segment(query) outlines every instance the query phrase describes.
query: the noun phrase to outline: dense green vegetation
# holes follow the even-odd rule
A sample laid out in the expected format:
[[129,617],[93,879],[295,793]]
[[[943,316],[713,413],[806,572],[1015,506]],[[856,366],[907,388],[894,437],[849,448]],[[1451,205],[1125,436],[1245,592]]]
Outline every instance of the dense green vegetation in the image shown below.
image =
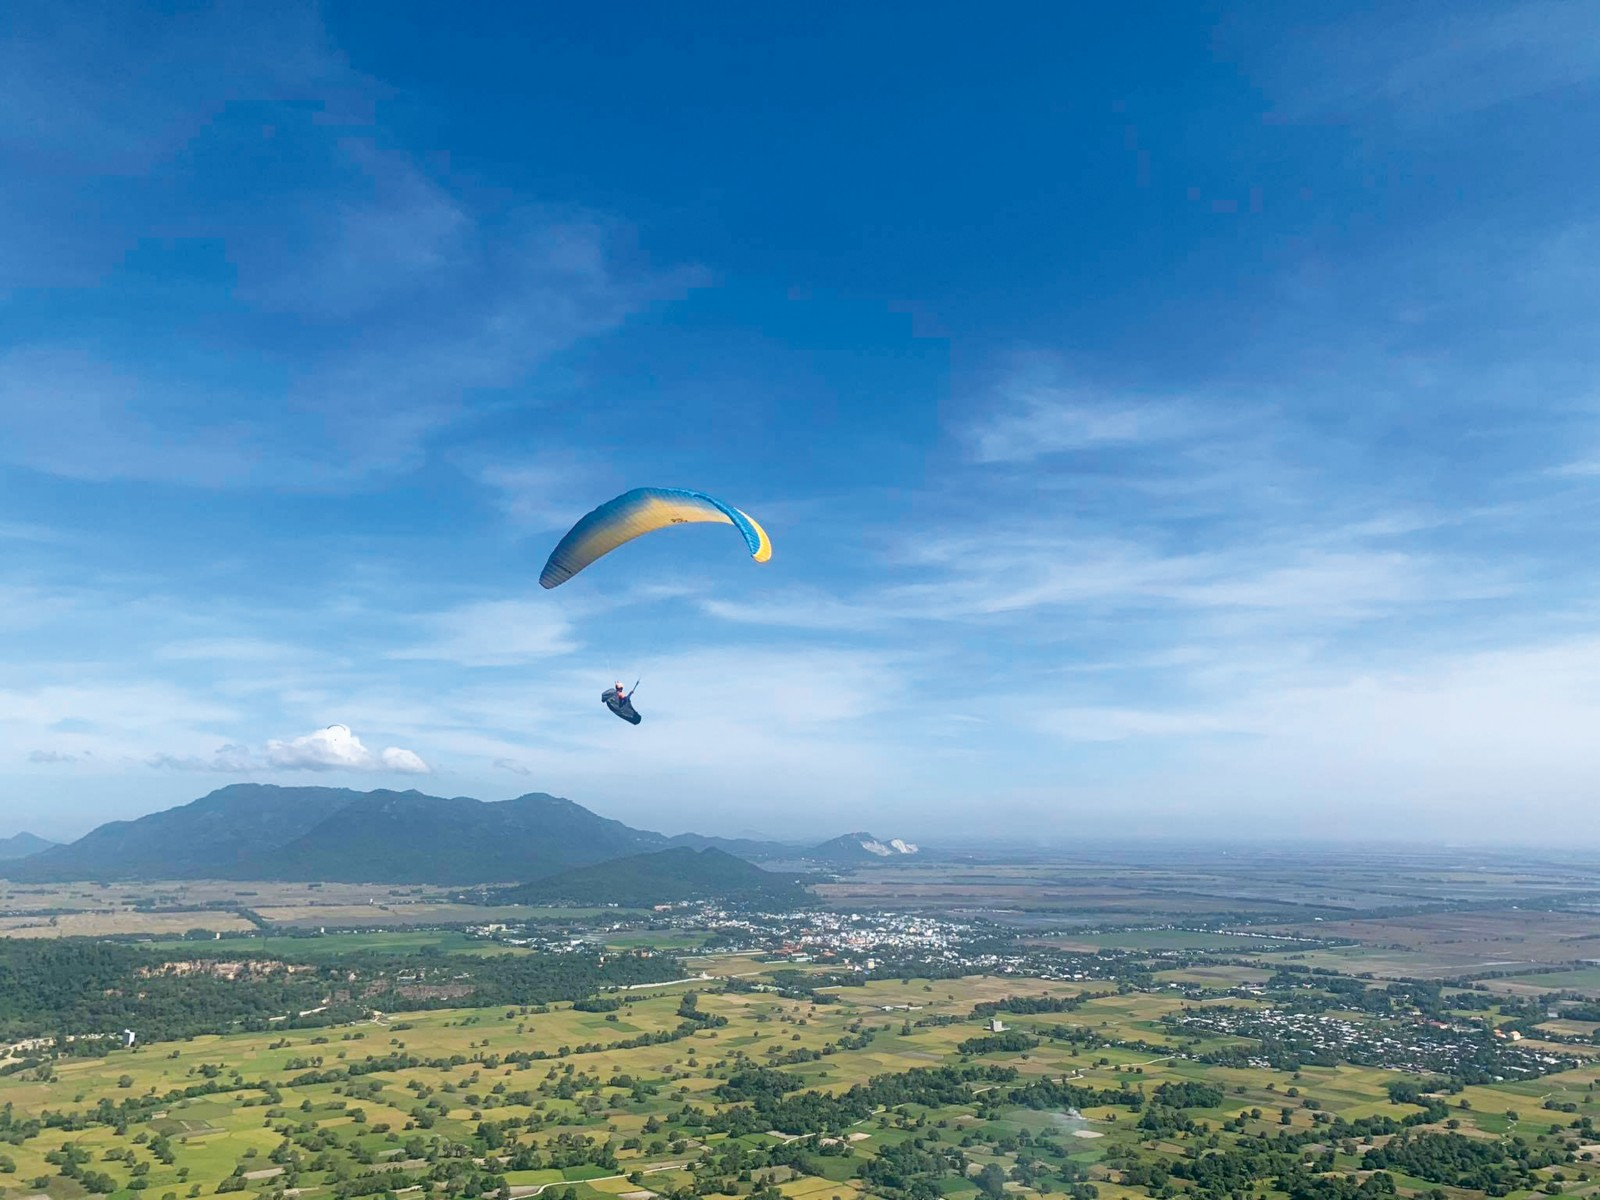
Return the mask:
[[1396,1170],[1431,1182],[1483,1191],[1492,1196],[1504,1196],[1517,1187],[1533,1187],[1535,1170],[1567,1161],[1566,1150],[1550,1144],[1535,1148],[1520,1136],[1491,1142],[1451,1132],[1403,1133],[1363,1155],[1363,1167]]
[[973,1007],[973,1017],[990,1018],[1003,1013],[1030,1015],[1064,1013],[1077,1011],[1089,1000],[1109,993],[1084,992],[1065,996],[1046,995],[1042,996],[1009,996],[998,1000],[979,1003]]
[[71,1035],[73,1053],[100,1053],[129,1028],[146,1042],[236,1030],[319,1026],[357,1019],[373,1010],[422,1009],[450,1004],[525,1005],[582,998],[604,988],[675,978],[683,966],[669,957],[628,954],[499,955],[352,956],[338,964],[281,957],[252,959],[200,958],[180,960],[139,947],[91,941],[0,939],[0,1040]]
[[809,899],[809,892],[792,876],[769,872],[713,847],[701,850],[679,847],[577,868],[515,887],[491,891],[482,898],[492,904],[607,904],[637,908],[702,899],[712,899],[777,908],[801,905]]
[[956,1048],[962,1055],[973,1055],[1028,1051],[1039,1045],[1039,1038],[1017,1030],[1008,1030],[1000,1033],[978,1036],[966,1039],[957,1044]]

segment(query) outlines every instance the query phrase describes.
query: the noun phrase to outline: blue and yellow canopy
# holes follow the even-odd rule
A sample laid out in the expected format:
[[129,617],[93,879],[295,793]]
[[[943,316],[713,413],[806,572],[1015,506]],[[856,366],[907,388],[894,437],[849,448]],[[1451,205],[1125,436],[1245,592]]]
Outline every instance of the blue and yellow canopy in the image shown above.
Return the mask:
[[767,534],[750,516],[706,494],[688,490],[664,488],[636,488],[602,504],[579,520],[553,550],[540,575],[540,585],[547,589],[560,585],[601,557],[634,538],[672,525],[692,523],[719,523],[733,525],[742,534],[755,562],[768,562],[773,551]]

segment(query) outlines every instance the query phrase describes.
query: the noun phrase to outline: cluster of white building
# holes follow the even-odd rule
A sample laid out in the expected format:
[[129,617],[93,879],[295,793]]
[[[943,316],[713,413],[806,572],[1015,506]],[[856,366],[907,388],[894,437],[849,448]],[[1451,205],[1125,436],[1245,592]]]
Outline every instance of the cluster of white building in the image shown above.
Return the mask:
[[[1315,1013],[1291,1012],[1273,1008],[1255,1009],[1213,1008],[1188,1013],[1180,1020],[1183,1027],[1258,1039],[1276,1037],[1311,1050],[1336,1054],[1340,1059],[1384,1068],[1422,1072],[1438,1072],[1483,1059],[1485,1033],[1480,1026],[1429,1021],[1396,1025]],[[1570,1060],[1544,1050],[1502,1042],[1494,1045],[1496,1064],[1509,1076],[1538,1075],[1570,1065]],[[1260,1067],[1269,1065],[1265,1058],[1251,1061]]]

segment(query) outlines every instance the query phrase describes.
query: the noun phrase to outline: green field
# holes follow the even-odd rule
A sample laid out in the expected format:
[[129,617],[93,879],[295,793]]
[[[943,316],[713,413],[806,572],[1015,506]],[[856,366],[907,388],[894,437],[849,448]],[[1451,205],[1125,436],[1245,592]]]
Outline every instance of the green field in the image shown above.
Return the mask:
[[[1551,991],[1600,994],[1600,966],[1546,972],[1593,946],[1597,923],[1580,905],[1526,908],[1522,888],[1561,899],[1593,884],[1583,871],[1446,864],[1404,873],[1383,855],[1344,869],[1291,861],[1174,863],[1144,871],[1136,887],[1123,863],[900,865],[846,872],[822,891],[855,916],[765,914],[752,926],[694,912],[475,908],[422,888],[253,884],[232,897],[251,914],[249,937],[181,939],[191,912],[237,921],[224,884],[72,885],[7,892],[27,940],[0,940],[0,1019],[19,1044],[0,1047],[0,1200],[191,1200],[239,1192],[242,1200],[671,1200],[713,1195],[741,1200],[1367,1200],[1464,1200],[1489,1193],[1448,1173],[1485,1155],[1507,1173],[1494,1196],[1600,1200],[1600,1055],[1594,1023],[1552,1015]],[[78,947],[133,964],[79,984],[37,964],[31,977],[5,973]],[[56,910],[104,924],[116,946],[64,938]],[[133,1010],[153,1017],[137,1048],[105,1051]],[[480,922],[558,952],[546,953],[466,936]],[[33,1042],[73,1011],[78,1042]]]
[[[1132,991],[1089,1000],[1069,1013],[1008,1016],[1009,1028],[1046,1039],[1024,1051],[962,1055],[960,1044],[984,1031],[971,1015],[974,1004],[1018,996],[1067,997],[1086,988],[1029,978],[970,977],[956,980],[882,980],[839,990],[824,1004],[761,992],[699,991],[699,1010],[710,1020],[681,1034],[684,983],[625,994],[614,1013],[447,1008],[329,1030],[197,1037],[0,1076],[0,1100],[15,1114],[86,1113],[101,1101],[132,1106],[127,1119],[69,1122],[0,1146],[14,1169],[0,1175],[0,1195],[73,1200],[90,1193],[48,1159],[70,1144],[121,1200],[240,1192],[272,1200],[293,1195],[328,1200],[420,1187],[462,1197],[504,1183],[513,1193],[632,1198],[722,1186],[714,1164],[782,1150],[789,1140],[759,1130],[734,1138],[696,1123],[732,1108],[714,1092],[736,1071],[775,1063],[796,1085],[836,1096],[876,1078],[955,1063],[1016,1069],[1014,1087],[1049,1078],[1107,1094],[1123,1089],[1153,1095],[1162,1084],[1204,1084],[1218,1089],[1222,1102],[1182,1114],[1201,1133],[1150,1134],[1124,1104],[1089,1104],[1079,1113],[991,1106],[984,1096],[997,1085],[972,1084],[956,1102],[900,1105],[862,1118],[835,1139],[845,1153],[809,1153],[804,1173],[783,1165],[727,1176],[732,1195],[751,1194],[764,1174],[790,1200],[886,1195],[858,1175],[876,1155],[916,1144],[961,1147],[969,1173],[942,1174],[939,1195],[977,1198],[976,1172],[991,1162],[1010,1172],[1036,1160],[1058,1184],[1030,1190],[1067,1197],[1062,1172],[1087,1171],[1101,1197],[1144,1196],[1107,1163],[1124,1153],[1179,1155],[1236,1118],[1240,1137],[1314,1132],[1318,1120],[1405,1115],[1418,1109],[1392,1103],[1385,1088],[1397,1073],[1365,1066],[1305,1067],[1298,1071],[1208,1065],[1186,1057],[1161,1020],[1190,1004],[1176,990]],[[1545,1100],[1574,1106],[1560,1121],[1600,1117],[1596,1064],[1535,1080],[1467,1088],[1450,1117],[1475,1137],[1543,1127]],[[411,952],[428,945],[455,949],[451,934],[383,934],[358,940],[361,949]],[[1210,987],[1253,978],[1249,967],[1196,967],[1170,973]],[[1094,1032],[1090,1049],[1048,1039],[1061,1023]],[[1574,1164],[1566,1195],[1593,1196],[1600,1181],[1580,1179]],[[484,1123],[509,1123],[508,1132],[485,1144]],[[1427,1182],[1400,1177],[1401,1191],[1426,1191]],[[614,1043],[653,1035],[661,1040],[624,1049]],[[214,1093],[152,1099],[211,1085]],[[537,1155],[538,1165],[515,1166],[518,1152]],[[727,959],[748,972],[751,959]]]
[[1487,980],[1485,985],[1492,990],[1500,990],[1521,994],[1541,994],[1559,991],[1571,991],[1600,998],[1600,964],[1573,970],[1554,971]]
[[173,939],[160,939],[147,943],[153,948],[173,953],[196,952],[237,954],[245,950],[256,953],[293,955],[298,958],[337,958],[356,952],[375,953],[412,954],[427,950],[456,954],[527,953],[520,949],[469,936],[463,932],[446,930],[398,931],[364,933],[334,933],[309,937],[263,936],[212,943]]
[[1067,939],[1067,943],[1123,949],[1166,950],[1205,950],[1228,951],[1242,954],[1276,951],[1295,946],[1293,942],[1266,934],[1245,933],[1241,934],[1223,933],[1204,930],[1168,929],[1123,929],[1080,934]]

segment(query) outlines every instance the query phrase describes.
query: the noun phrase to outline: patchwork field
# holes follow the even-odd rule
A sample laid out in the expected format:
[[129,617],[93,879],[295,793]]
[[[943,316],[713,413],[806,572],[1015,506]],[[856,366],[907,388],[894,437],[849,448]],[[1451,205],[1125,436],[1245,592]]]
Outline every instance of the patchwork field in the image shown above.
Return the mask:
[[118,910],[0,917],[0,937],[100,937],[183,934],[194,931],[249,933],[254,927],[249,921],[235,913],[210,910],[146,912],[124,909]]
[[[1407,1116],[1420,1108],[1390,1100],[1395,1071],[1347,1065],[1286,1070],[1195,1061],[1196,1038],[1175,1038],[1163,1019],[1196,1007],[1165,982],[1216,989],[1257,981],[1266,972],[1239,966],[1190,966],[1164,973],[1157,989],[1069,1000],[1093,989],[1024,978],[878,980],[809,997],[678,984],[616,995],[613,1012],[554,1008],[440,1009],[329,1029],[196,1037],[0,1075],[0,1097],[12,1129],[22,1117],[43,1117],[47,1128],[0,1145],[11,1169],[0,1175],[0,1196],[79,1200],[98,1187],[120,1200],[240,1191],[263,1197],[343,1198],[410,1191],[645,1200],[657,1195],[750,1194],[766,1186],[793,1200],[899,1195],[883,1174],[859,1175],[878,1156],[960,1150],[965,1167],[943,1175],[936,1194],[977,1200],[984,1165],[1043,1181],[1032,1190],[1010,1178],[1005,1190],[1074,1197],[1072,1178],[1090,1179],[1101,1197],[1145,1195],[1123,1181],[1120,1154],[1186,1153],[1196,1133],[1236,1125],[1238,1136],[1312,1133],[1321,1121]],[[964,1069],[1011,1068],[1013,1081],[962,1083],[957,1101],[892,1103],[834,1131],[829,1145],[781,1130],[739,1133],[708,1124],[737,1105],[718,1090],[752,1069],[776,1070],[793,1086],[840,1098],[876,1079],[955,1064]],[[1472,1137],[1538,1129],[1549,1105],[1572,1105],[1551,1127],[1600,1116],[1599,1066],[1592,1062],[1534,1080],[1470,1087],[1450,1099],[1450,1123]],[[992,1104],[1032,1081],[1062,1081],[1089,1096],[1159,1095],[1163,1086],[1197,1085],[1199,1105],[1181,1111],[1185,1128],[1155,1133],[1124,1103]],[[1070,1012],[1006,1012],[1003,1024],[1022,1048],[981,1049],[988,1025],[974,1005],[1068,1002]],[[1574,1166],[1565,1194],[1591,1197],[1600,1185]],[[749,979],[751,959],[732,955],[695,964],[737,967]],[[771,1158],[791,1145],[808,1147],[796,1167]],[[59,1173],[63,1155],[83,1158],[77,1179]],[[685,996],[698,988],[694,1021],[684,1024]],[[1401,1178],[1401,1190],[1422,1193],[1429,1183]],[[97,1109],[110,1119],[72,1119]]]
[[1577,861],[1532,863],[1494,855],[1452,855],[1397,851],[1348,851],[1338,855],[1256,849],[1247,854],[1175,851],[1163,858],[1142,847],[1137,853],[1088,852],[1033,862],[948,862],[896,863],[858,871],[820,890],[830,901],[887,907],[960,909],[1029,923],[1048,918],[1095,925],[1195,921],[1206,916],[1249,918],[1252,925],[1276,918],[1303,936],[1324,937],[1318,917],[1330,922],[1367,912],[1446,905],[1556,907],[1568,902],[1587,905],[1592,919],[1598,881],[1592,864]]
[[1491,990],[1516,995],[1535,995],[1556,991],[1569,991],[1600,999],[1600,964],[1567,970],[1553,971],[1486,980],[1484,985]]
[[[1580,865],[1401,860],[1377,853],[1333,865],[1266,853],[1234,862],[1201,855],[1137,867],[1106,855],[1065,862],[891,864],[821,885],[829,905],[804,914],[473,907],[426,888],[207,883],[0,888],[0,1013],[12,1044],[0,1048],[0,1200],[183,1200],[242,1191],[248,1200],[522,1200],[676,1200],[718,1195],[750,1200],[996,1200],[1027,1194],[1071,1200],[1339,1200],[1600,1197],[1600,1027],[1577,997],[1600,997],[1600,916],[1586,906],[1600,879]],[[80,934],[129,944],[95,944],[81,983],[59,975]],[[51,1016],[69,1008],[86,1024],[57,1043]],[[28,987],[54,998],[31,1009],[16,1000]]]
[[[1560,966],[1600,958],[1600,918],[1584,913],[1506,911],[1431,912],[1392,918],[1318,922],[1283,928],[1283,932],[1301,936],[1347,939],[1361,944],[1306,952],[1304,962],[1350,971],[1368,970],[1380,974],[1419,977],[1518,975],[1531,967]],[[1503,979],[1496,986],[1506,986],[1511,981]]]
[[0,936],[41,937],[88,936],[94,937],[171,936],[194,932],[250,933],[261,927],[300,932],[319,930],[408,930],[525,920],[586,920],[626,912],[612,908],[496,907],[454,903],[434,889],[411,885],[314,884],[211,881],[101,884],[17,885],[0,880]]

